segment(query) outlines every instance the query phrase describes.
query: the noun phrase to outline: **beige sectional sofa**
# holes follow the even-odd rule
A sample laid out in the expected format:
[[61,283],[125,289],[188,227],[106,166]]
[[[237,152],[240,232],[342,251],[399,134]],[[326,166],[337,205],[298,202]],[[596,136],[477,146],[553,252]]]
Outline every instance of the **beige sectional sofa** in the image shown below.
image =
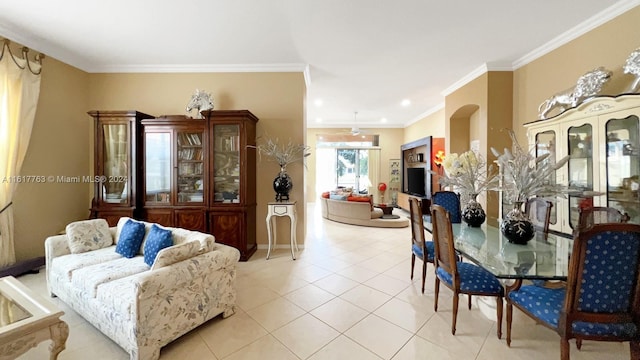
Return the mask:
[[377,227],[394,228],[407,227],[410,223],[408,218],[401,216],[397,219],[382,219],[383,211],[378,208],[371,209],[371,204],[368,202],[358,202],[342,200],[334,200],[321,197],[320,199],[323,217],[330,220],[348,224],[364,226]]
[[[217,315],[230,316],[235,312],[236,292],[235,285],[236,265],[239,260],[239,253],[237,249],[221,244],[217,244],[212,235],[176,228],[163,228],[171,231],[174,245],[160,250],[151,267],[144,261],[141,247],[140,253],[129,259],[114,251],[124,222],[122,218],[117,227],[109,228],[105,221],[100,230],[91,234],[93,228],[85,228],[83,236],[87,238],[83,245],[92,246],[101,243],[96,250],[76,249],[78,244],[69,240],[78,236],[70,235],[69,226],[65,235],[52,236],[46,239],[45,244],[47,286],[50,293],[58,297],[85,319],[129,353],[132,360],[154,360],[159,358],[160,348]],[[149,239],[149,223],[143,223]]]

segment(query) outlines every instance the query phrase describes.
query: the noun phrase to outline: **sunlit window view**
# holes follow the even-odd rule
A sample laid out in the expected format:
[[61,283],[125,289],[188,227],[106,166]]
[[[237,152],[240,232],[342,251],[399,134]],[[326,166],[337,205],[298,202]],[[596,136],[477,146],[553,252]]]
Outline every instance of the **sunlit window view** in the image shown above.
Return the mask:
[[377,184],[379,176],[379,156],[380,150],[377,146],[377,137],[364,141],[357,139],[359,141],[334,141],[326,136],[318,140],[316,178],[316,191],[323,191],[337,187],[351,188],[361,194],[372,194],[372,184]]

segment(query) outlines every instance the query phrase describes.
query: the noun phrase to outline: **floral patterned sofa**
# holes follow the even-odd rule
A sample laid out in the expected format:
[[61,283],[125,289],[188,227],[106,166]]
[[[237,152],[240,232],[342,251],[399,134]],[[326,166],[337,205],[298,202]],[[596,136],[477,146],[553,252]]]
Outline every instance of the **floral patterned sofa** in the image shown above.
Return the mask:
[[[132,360],[159,359],[160,348],[219,314],[226,318],[235,312],[236,292],[235,285],[236,265],[239,260],[238,249],[215,243],[214,237],[208,234],[177,228],[162,228],[154,224],[122,218],[116,227],[109,228],[105,220],[99,219],[83,221],[69,224],[65,235],[52,236],[46,239],[45,244],[47,286],[51,296],[57,296],[98,329],[128,352]],[[144,237],[130,258],[120,255],[118,243],[127,234],[131,224],[138,226],[142,223],[141,232]],[[172,245],[152,253],[150,244],[155,243],[156,230],[165,232],[172,240]]]

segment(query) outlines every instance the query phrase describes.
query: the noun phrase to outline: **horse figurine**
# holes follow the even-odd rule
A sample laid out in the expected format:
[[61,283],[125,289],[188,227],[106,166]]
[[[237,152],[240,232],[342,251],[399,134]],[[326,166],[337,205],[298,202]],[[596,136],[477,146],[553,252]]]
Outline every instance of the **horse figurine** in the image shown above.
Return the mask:
[[578,105],[588,98],[597,95],[601,90],[603,86],[612,76],[612,72],[603,67],[599,67],[586,73],[579,78],[575,86],[571,88],[554,95],[539,105],[539,119],[545,119],[550,111],[555,108],[559,108],[561,112]]
[[632,93],[637,93],[639,89],[640,85],[640,48],[633,51],[629,56],[623,69],[625,74],[630,74],[635,77],[633,82],[628,89],[627,92]]
[[191,98],[186,108],[187,113],[191,113],[192,109],[196,109],[197,113],[196,118],[201,119],[203,118],[201,111],[213,109],[214,107],[212,98],[210,94],[200,90],[196,89],[195,94]]

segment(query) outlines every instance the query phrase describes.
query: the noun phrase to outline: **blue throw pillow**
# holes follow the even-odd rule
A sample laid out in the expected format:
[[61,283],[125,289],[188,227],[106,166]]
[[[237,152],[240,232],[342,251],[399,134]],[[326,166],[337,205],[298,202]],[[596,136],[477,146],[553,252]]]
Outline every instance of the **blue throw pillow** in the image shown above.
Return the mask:
[[127,258],[134,258],[139,251],[145,235],[145,227],[143,223],[137,222],[130,219],[129,218],[122,228],[115,251],[119,254]]
[[162,229],[154,223],[151,227],[144,246],[144,260],[147,265],[152,266],[160,250],[173,245],[172,234],[170,230]]

